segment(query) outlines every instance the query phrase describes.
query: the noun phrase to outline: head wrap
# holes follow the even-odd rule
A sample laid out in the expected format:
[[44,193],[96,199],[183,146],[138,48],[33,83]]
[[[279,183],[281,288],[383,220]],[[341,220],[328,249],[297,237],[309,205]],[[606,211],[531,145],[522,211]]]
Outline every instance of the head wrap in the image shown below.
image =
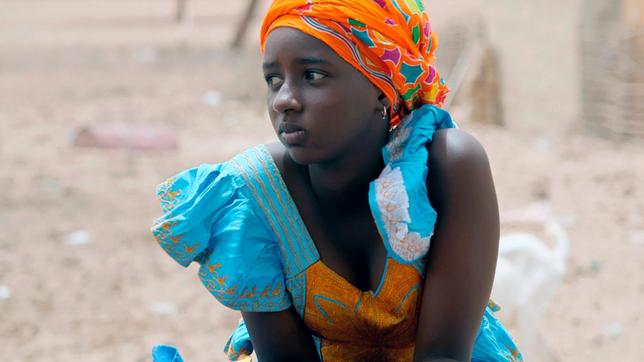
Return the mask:
[[268,34],[277,27],[291,27],[297,29],[322,41],[363,74],[378,88],[382,91],[391,103],[390,113],[390,126],[395,128],[405,115],[424,104],[432,104],[441,106],[445,99],[448,89],[434,66],[435,59],[434,52],[438,44],[437,36],[432,30],[421,0],[274,0],[268,10],[261,28],[260,41],[262,54]]

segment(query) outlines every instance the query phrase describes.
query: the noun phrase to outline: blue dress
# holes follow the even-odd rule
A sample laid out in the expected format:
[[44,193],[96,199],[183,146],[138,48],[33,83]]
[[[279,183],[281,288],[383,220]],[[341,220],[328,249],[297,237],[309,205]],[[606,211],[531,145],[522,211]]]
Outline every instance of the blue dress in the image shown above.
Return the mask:
[[[152,231],[162,248],[181,265],[186,266],[195,261],[201,265],[199,276],[204,285],[216,299],[231,309],[252,312],[270,312],[281,311],[293,306],[313,332],[320,359],[327,361],[369,359],[370,353],[392,361],[411,361],[422,281],[425,276],[425,264],[436,220],[436,212],[429,202],[426,185],[428,152],[426,146],[437,129],[456,127],[448,113],[432,105],[425,105],[408,116],[394,132],[383,150],[384,168],[380,176],[370,184],[369,201],[372,214],[387,251],[386,268],[378,291],[360,292],[336,274],[340,289],[324,285],[324,280],[334,279],[334,273],[325,267],[272,158],[264,146],[257,146],[238,155],[230,161],[214,165],[206,164],[183,172],[161,184],[157,191],[164,214],[156,221]],[[508,333],[492,313],[498,308],[491,303],[486,309],[473,349],[472,361],[521,361],[522,357]],[[252,354],[252,341],[242,320],[224,348],[229,360],[240,360]],[[389,343],[390,338],[359,326],[371,324],[369,318],[392,321],[387,330],[395,330],[396,342]],[[181,361],[181,357],[172,346],[157,346],[153,353],[155,362]],[[374,346],[358,347],[351,341],[362,341],[374,339]]]

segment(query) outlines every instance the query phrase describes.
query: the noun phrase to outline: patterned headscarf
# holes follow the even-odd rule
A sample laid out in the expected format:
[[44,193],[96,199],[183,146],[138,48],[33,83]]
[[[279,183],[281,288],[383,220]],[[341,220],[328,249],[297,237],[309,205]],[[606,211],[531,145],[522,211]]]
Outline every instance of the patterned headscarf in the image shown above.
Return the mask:
[[290,27],[295,28],[324,42],[341,57],[361,72],[378,88],[382,91],[391,103],[390,116],[390,127],[395,128],[404,116],[425,103],[441,106],[445,99],[448,89],[434,66],[435,59],[434,54],[438,41],[436,34],[432,32],[428,17],[424,10],[422,0],[274,0],[265,16],[261,30],[260,41],[262,54],[268,34],[277,27]]

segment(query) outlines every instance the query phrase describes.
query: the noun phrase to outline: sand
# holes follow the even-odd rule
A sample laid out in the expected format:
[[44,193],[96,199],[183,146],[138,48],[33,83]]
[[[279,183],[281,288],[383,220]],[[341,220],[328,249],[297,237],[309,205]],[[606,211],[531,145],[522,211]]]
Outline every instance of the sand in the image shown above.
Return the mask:
[[[0,359],[16,361],[146,361],[154,343],[170,343],[180,346],[187,361],[222,361],[221,347],[239,316],[216,302],[199,283],[194,266],[185,271],[163,253],[148,231],[159,210],[154,197],[154,186],[179,170],[205,162],[219,162],[252,145],[275,140],[264,112],[264,88],[259,69],[255,22],[245,47],[235,53],[227,49],[235,19],[241,11],[241,2],[195,1],[191,24],[173,24],[173,2],[148,0],[104,2],[93,0],[82,1],[4,0],[0,6],[0,227],[5,230],[0,236]],[[546,198],[557,216],[566,222],[572,249],[565,280],[541,325],[548,345],[562,361],[637,361],[644,351],[644,220],[644,141],[617,142],[588,133],[578,112],[578,74],[574,32],[577,1],[559,8],[557,12],[538,6],[517,11],[518,4],[495,0],[481,12],[495,26],[488,30],[493,43],[498,44],[506,74],[503,82],[507,124],[503,127],[481,124],[455,105],[454,113],[463,128],[477,136],[489,152],[502,212]],[[169,126],[177,131],[179,150],[157,151],[110,150],[73,147],[71,141],[78,128],[105,125]],[[435,2],[431,8],[438,31],[481,10],[480,3],[472,1],[458,5]],[[545,69],[528,67],[535,51],[532,41],[543,29],[550,29],[543,46],[561,50],[561,60],[550,54]],[[222,98],[215,106],[204,104],[203,97],[211,90]],[[523,24],[534,32],[513,33],[511,29]],[[550,68],[556,75],[542,76]]]

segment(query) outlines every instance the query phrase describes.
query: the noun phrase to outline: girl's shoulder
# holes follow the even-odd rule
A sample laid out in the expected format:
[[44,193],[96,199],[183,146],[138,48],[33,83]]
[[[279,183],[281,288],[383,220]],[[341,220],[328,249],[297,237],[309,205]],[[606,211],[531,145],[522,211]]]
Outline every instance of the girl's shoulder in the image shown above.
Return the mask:
[[458,193],[480,182],[471,175],[479,176],[482,172],[471,172],[478,169],[484,170],[487,165],[487,157],[477,140],[465,132],[458,129],[448,112],[431,105],[424,105],[413,112],[391,133],[389,142],[383,149],[384,170],[378,178],[372,183],[369,196],[374,218],[388,250],[399,262],[408,263],[422,260],[428,251],[438,217],[438,212],[442,212],[445,205],[444,197],[447,192]]
[[486,153],[484,148],[475,136],[461,129],[455,128],[445,128],[436,131],[432,140],[426,146],[429,152],[428,162],[433,164],[450,162],[467,163],[474,163],[482,161],[487,161]]
[[460,129],[451,128],[438,130],[435,134],[433,140],[426,145],[429,155],[427,162],[429,171],[426,180],[429,190],[430,200],[437,206],[441,206],[439,200],[444,194],[452,192],[459,193],[466,189],[478,189],[487,181],[491,172],[489,162],[486,151],[479,141],[472,135]]

